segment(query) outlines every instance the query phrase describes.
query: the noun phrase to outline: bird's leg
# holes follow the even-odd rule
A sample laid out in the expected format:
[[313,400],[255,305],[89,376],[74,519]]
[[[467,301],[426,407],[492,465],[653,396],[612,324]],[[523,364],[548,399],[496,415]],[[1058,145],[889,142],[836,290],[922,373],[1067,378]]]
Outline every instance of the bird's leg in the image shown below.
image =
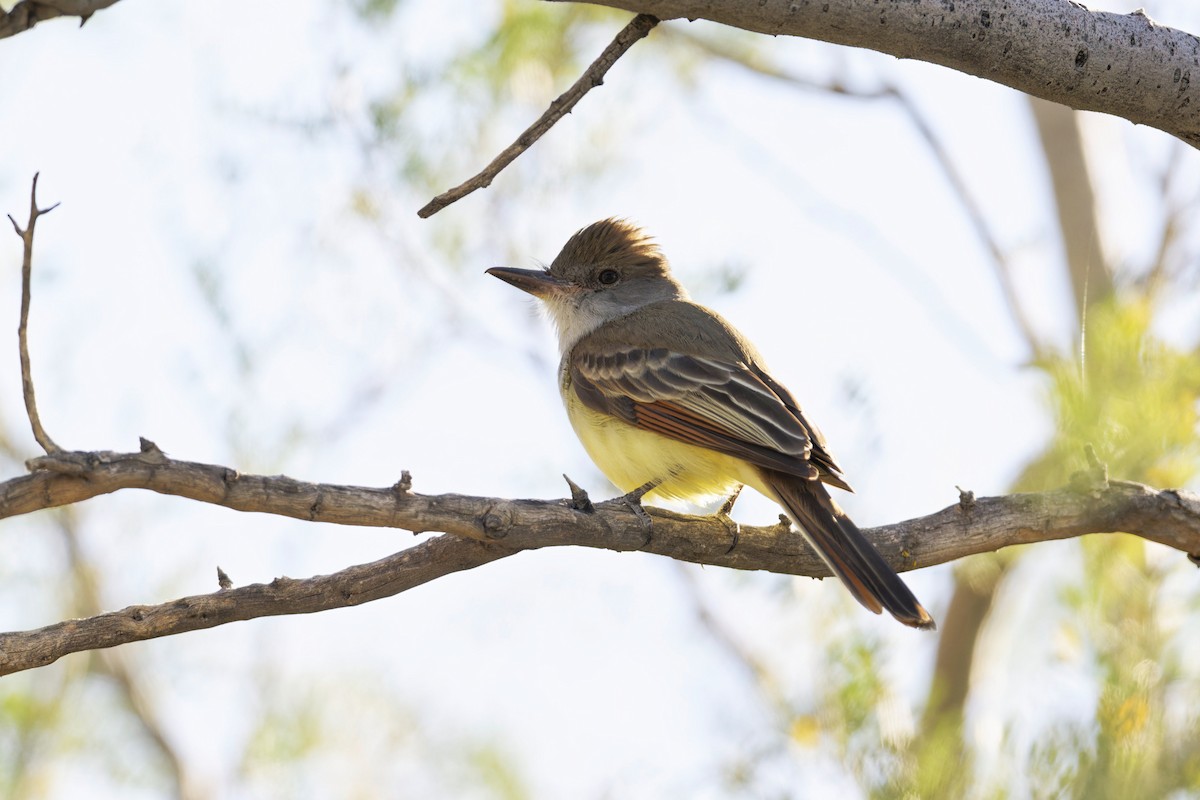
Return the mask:
[[744,484],[739,484],[730,496],[724,502],[717,512],[717,516],[729,517],[734,506],[741,493],[744,488]]
[[731,542],[725,554],[727,555],[733,552],[738,543],[740,535],[740,524],[733,520],[730,515],[733,507],[745,485],[738,485],[737,489],[729,496],[715,514],[715,515],[730,532],[731,536]]
[[649,544],[651,537],[652,519],[640,503],[645,495],[656,488],[662,483],[662,478],[657,478],[650,481],[624,495],[618,499],[629,507],[644,528],[646,537],[642,545],[643,548]]

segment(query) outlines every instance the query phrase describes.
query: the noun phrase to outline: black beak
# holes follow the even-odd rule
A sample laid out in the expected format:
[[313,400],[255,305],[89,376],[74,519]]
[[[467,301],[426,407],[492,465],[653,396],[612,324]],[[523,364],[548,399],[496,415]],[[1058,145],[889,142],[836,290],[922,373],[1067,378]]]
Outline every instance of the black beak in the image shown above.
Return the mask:
[[572,284],[550,274],[544,270],[530,270],[506,267],[494,267],[486,270],[487,273],[504,281],[515,287],[540,298],[566,290]]

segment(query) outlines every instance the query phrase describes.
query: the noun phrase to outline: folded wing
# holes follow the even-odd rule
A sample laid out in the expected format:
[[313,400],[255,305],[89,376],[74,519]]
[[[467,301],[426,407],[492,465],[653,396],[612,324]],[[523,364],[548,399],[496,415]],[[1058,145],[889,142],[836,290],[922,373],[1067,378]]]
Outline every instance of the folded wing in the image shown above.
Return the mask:
[[681,353],[662,348],[647,349],[624,346],[573,353],[568,372],[579,397],[588,407],[617,417],[644,430],[741,458],[757,466],[849,489],[815,428],[808,424],[791,395],[755,365]]

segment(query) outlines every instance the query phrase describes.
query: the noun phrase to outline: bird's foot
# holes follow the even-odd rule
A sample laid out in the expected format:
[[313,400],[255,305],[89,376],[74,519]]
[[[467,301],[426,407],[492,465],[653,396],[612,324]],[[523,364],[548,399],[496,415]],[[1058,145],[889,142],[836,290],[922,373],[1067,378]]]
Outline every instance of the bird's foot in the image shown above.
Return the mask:
[[739,485],[737,489],[726,500],[714,515],[726,528],[730,532],[731,542],[724,555],[729,555],[737,546],[740,536],[740,524],[731,518],[731,511],[744,486]]
[[730,534],[730,543],[724,555],[730,555],[736,547],[740,538],[740,524],[729,516],[720,511],[714,515],[726,528]]
[[660,478],[648,482],[617,499],[628,507],[638,519],[645,532],[645,539],[642,544],[642,548],[646,547],[651,540],[652,520],[650,516],[642,505],[642,500],[645,495],[656,488],[663,482]]
[[729,517],[736,502],[745,486],[739,485],[716,512],[718,516]]

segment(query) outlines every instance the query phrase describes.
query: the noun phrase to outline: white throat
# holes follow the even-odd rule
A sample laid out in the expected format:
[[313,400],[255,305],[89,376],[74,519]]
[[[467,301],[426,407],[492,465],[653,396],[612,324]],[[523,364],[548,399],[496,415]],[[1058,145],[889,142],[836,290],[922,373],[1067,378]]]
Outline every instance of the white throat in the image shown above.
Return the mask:
[[627,315],[647,305],[671,299],[688,300],[688,294],[678,283],[663,280],[641,285],[636,292],[620,291],[584,291],[580,293],[552,294],[542,299],[544,306],[556,328],[559,340],[560,354],[565,356],[580,340],[603,325]]
[[544,304],[545,310],[555,326],[559,342],[560,355],[566,355],[582,338],[611,320],[624,314],[609,316],[596,312],[604,310],[596,308],[593,304],[571,302],[576,298],[564,297],[551,297]]

